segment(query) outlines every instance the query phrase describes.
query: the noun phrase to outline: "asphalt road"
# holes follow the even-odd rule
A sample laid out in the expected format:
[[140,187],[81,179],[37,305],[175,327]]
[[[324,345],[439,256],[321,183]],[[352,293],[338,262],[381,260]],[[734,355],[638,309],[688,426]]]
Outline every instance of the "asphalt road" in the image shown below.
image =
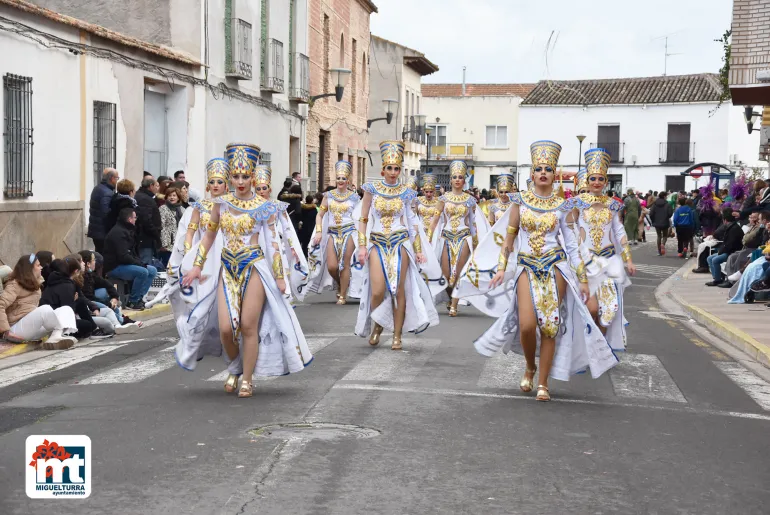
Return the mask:
[[[257,382],[254,398],[242,400],[223,393],[220,360],[206,358],[193,373],[175,367],[170,350],[175,332],[170,322],[148,328],[130,343],[108,340],[79,357],[68,350],[35,367],[33,361],[0,371],[0,513],[151,514],[503,513],[507,514],[618,513],[672,514],[768,513],[770,407],[755,391],[762,382],[695,329],[687,318],[662,309],[655,300],[655,287],[683,263],[675,257],[658,258],[650,244],[633,249],[641,271],[625,302],[630,347],[617,368],[597,380],[579,375],[567,383],[552,381],[553,403],[538,403],[518,390],[523,361],[509,356],[486,359],[475,353],[471,343],[492,321],[467,307],[453,320],[442,313],[441,326],[404,341],[404,353],[390,352],[387,338],[376,350],[351,334],[357,305],[336,306],[331,295],[319,297],[296,309],[317,359],[300,374]],[[30,435],[85,434],[92,440],[92,495],[87,499],[32,500],[25,495],[24,476],[30,460],[24,451],[25,438]]]

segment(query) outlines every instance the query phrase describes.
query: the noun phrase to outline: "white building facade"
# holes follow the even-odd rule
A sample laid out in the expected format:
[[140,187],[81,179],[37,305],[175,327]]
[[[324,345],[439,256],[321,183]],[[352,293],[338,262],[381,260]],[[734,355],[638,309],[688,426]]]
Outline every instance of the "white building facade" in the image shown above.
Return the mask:
[[427,125],[432,128],[427,169],[437,176],[439,184],[448,185],[448,167],[450,160],[463,159],[473,171],[474,185],[480,189],[494,188],[497,176],[504,171],[515,171],[518,165],[519,153],[518,140],[520,104],[534,85],[524,84],[425,84],[422,89],[423,95],[423,111],[427,116]]
[[414,176],[418,175],[421,160],[426,158],[425,133],[419,128],[414,116],[422,113],[422,78],[438,71],[438,67],[427,59],[424,54],[394,42],[372,35],[370,42],[370,72],[373,68],[375,73],[370,73],[369,92],[369,116],[373,119],[386,117],[386,108],[385,100],[397,100],[398,104],[391,104],[392,120],[388,125],[384,119],[373,122],[369,129],[367,149],[372,157],[367,170],[367,180],[379,178],[381,170],[381,157],[378,144],[385,140],[403,140],[405,145],[403,169],[404,175]]
[[739,127],[742,123],[742,110],[725,103],[718,108],[721,91],[717,77],[711,73],[697,75],[583,81],[552,81],[539,83],[524,100],[520,108],[518,149],[521,160],[518,174],[520,183],[524,183],[531,172],[530,143],[540,139],[550,139],[563,146],[559,165],[572,173],[577,169],[581,146],[577,136],[583,135],[582,153],[592,147],[606,148],[612,156],[609,188],[617,192],[632,188],[637,191],[688,190],[705,185],[705,180],[682,176],[681,172],[698,163],[711,162],[727,166],[737,172],[746,167],[765,165],[757,160],[758,134],[750,135]]

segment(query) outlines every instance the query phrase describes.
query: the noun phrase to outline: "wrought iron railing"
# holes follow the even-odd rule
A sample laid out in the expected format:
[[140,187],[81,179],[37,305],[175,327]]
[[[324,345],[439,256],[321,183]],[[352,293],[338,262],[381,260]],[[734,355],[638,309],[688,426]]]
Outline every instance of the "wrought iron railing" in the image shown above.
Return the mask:
[[33,195],[32,189],[33,151],[32,82],[32,78],[6,74],[3,78],[4,116],[3,138],[4,142],[4,194],[6,198],[25,198]]
[[252,25],[244,20],[236,18],[226,20],[226,37],[226,54],[225,73],[227,77],[248,80],[252,79]]
[[695,150],[695,142],[661,142],[659,150],[659,163],[676,164],[685,164],[694,163],[695,157],[694,148]]
[[116,167],[116,104],[108,102],[98,101],[94,101],[93,112],[93,161],[94,184],[98,184],[101,182],[104,169]]
[[261,82],[261,87],[263,90],[270,91],[277,93],[283,93],[285,84],[284,75],[284,66],[283,43],[275,39],[269,38],[266,44],[262,44],[263,52],[264,72]]
[[603,148],[610,154],[611,158],[611,163],[624,163],[624,158],[625,142],[601,142],[596,144],[590,143],[590,148]]
[[290,85],[290,99],[298,102],[305,103],[309,101],[310,96],[309,57],[303,54],[295,52],[293,56],[293,67]]

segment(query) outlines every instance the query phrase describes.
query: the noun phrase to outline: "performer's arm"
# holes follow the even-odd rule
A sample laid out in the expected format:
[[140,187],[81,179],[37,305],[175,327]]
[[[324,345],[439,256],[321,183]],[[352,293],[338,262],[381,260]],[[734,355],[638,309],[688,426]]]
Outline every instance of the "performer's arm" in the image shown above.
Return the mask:
[[314,245],[318,245],[320,243],[322,230],[323,226],[323,220],[326,215],[328,211],[328,199],[326,195],[324,195],[321,205],[319,207],[318,212],[316,218],[315,226]]
[[618,213],[614,212],[612,213],[611,228],[611,238],[615,244],[619,244],[622,249],[621,253],[621,257],[625,264],[630,274],[634,275],[636,270],[632,260],[632,256],[625,229],[621,221]]
[[184,245],[185,252],[190,251],[195,232],[199,229],[200,215],[200,208],[194,208],[191,217],[190,221],[186,230]]
[[588,281],[585,263],[583,261],[578,248],[577,240],[573,231],[569,228],[566,216],[562,216],[560,222],[560,228],[564,242],[565,249],[569,260],[576,273],[579,282],[579,286],[584,302],[587,302],[590,295],[588,287]]
[[437,211],[433,218],[431,222],[429,233],[429,237],[433,238],[432,237],[438,224],[440,218],[443,213],[445,205],[443,201],[439,201],[437,205]]
[[478,233],[475,220],[475,212],[477,204],[474,201],[470,207],[469,205],[468,211],[468,215],[469,227],[472,238],[473,246],[474,249],[478,247]]
[[195,279],[199,279],[201,275],[201,271],[206,260],[207,254],[214,242],[219,228],[220,212],[219,205],[215,204],[212,209],[210,219],[207,225],[207,229],[198,247],[197,253],[192,270],[185,275],[182,282],[183,286],[189,287]]
[[361,216],[359,221],[358,242],[358,261],[363,264],[366,261],[367,247],[367,228],[372,201],[372,196],[370,192],[365,191],[362,203]]

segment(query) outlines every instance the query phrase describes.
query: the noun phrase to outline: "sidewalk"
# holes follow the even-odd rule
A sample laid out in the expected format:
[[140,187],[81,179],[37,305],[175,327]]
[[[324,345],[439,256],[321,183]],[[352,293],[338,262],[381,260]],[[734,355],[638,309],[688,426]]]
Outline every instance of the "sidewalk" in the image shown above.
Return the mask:
[[680,304],[692,318],[728,343],[739,349],[766,367],[770,367],[770,325],[769,320],[770,310],[763,304],[727,304],[729,290],[716,287],[709,287],[704,284],[712,279],[710,274],[695,274],[691,271],[695,264],[695,259],[689,259],[683,267],[667,281],[667,287],[661,292]]
[[[157,304],[151,308],[142,311],[124,310],[124,313],[134,320],[143,322],[162,317],[170,313],[170,304]],[[38,349],[40,343],[28,343],[18,344],[8,343],[0,340],[0,359],[11,357]]]

